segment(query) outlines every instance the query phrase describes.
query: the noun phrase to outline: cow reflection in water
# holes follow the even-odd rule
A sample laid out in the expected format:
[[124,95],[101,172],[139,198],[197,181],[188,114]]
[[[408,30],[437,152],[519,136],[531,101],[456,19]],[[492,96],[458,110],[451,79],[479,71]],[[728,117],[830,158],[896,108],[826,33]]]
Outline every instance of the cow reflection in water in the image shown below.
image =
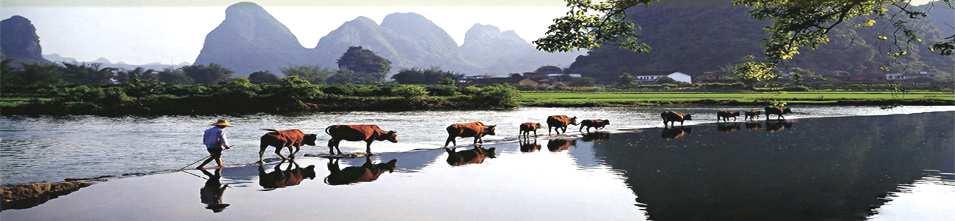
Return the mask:
[[267,190],[271,190],[300,184],[305,178],[312,179],[316,178],[315,165],[310,165],[304,168],[300,167],[295,161],[290,160],[286,169],[282,171],[281,165],[287,161],[284,160],[274,166],[274,171],[266,173],[264,165],[260,164],[259,167],[259,185]]
[[739,123],[726,123],[724,124],[717,124],[717,129],[718,131],[727,133],[732,132],[738,131],[741,127]]
[[523,152],[535,152],[541,149],[541,145],[537,143],[537,139],[533,139],[533,141],[523,140],[520,141],[520,151]]
[[691,128],[687,127],[672,127],[670,128],[664,128],[662,131],[661,136],[662,138],[671,139],[681,139],[688,135],[691,131]]
[[792,123],[787,121],[780,120],[778,121],[766,121],[766,131],[771,132],[778,132],[788,128],[792,127]]
[[548,142],[547,146],[549,151],[554,152],[558,152],[566,150],[569,150],[572,146],[576,145],[576,140],[574,139],[550,139],[552,140],[548,140]]
[[206,209],[209,209],[216,213],[220,212],[230,205],[222,202],[222,198],[225,190],[229,187],[228,184],[223,185],[220,181],[222,168],[216,169],[213,174],[203,169],[199,170],[208,177],[204,185],[200,190],[200,197],[201,203],[206,204]]
[[470,150],[456,151],[452,149],[446,148],[445,149],[448,154],[447,163],[452,166],[458,166],[470,164],[479,164],[483,163],[486,158],[496,158],[495,148],[490,148],[486,149],[480,146],[476,146],[476,147]]
[[609,140],[610,134],[609,132],[599,131],[591,133],[585,134],[582,135],[584,136],[580,139],[587,142],[589,142],[602,143],[608,140]]
[[744,124],[746,129],[748,129],[752,131],[757,131],[761,129],[762,128],[762,124],[758,122],[747,122]]
[[327,165],[330,174],[325,178],[324,183],[331,185],[340,185],[364,182],[369,182],[377,180],[382,173],[387,172],[392,173],[396,165],[397,159],[393,159],[385,163],[379,163],[375,164],[371,161],[370,157],[366,156],[364,164],[360,166],[352,166],[341,169],[339,165],[339,159],[330,159]]

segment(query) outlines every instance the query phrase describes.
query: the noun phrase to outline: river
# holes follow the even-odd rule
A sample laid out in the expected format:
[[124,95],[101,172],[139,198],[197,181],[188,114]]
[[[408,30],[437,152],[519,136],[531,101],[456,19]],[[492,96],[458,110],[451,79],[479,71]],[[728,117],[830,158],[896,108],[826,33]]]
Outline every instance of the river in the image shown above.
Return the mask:
[[[211,122],[220,117],[229,118],[235,126],[228,129],[229,138],[236,147],[224,153],[225,162],[230,165],[243,165],[256,161],[260,136],[264,133],[263,128],[289,129],[298,128],[306,132],[319,134],[318,146],[306,146],[300,154],[318,154],[327,152],[326,144],[328,137],[322,130],[330,124],[375,123],[387,130],[396,130],[399,134],[399,143],[376,142],[371,149],[376,153],[403,152],[419,149],[434,149],[442,146],[447,136],[444,128],[454,122],[479,121],[498,125],[497,135],[485,138],[489,143],[512,142],[516,140],[519,123],[531,121],[543,122],[548,115],[564,114],[586,119],[597,118],[610,120],[609,132],[662,126],[658,115],[663,109],[652,107],[551,108],[526,107],[510,111],[429,111],[320,113],[292,116],[267,115],[222,116],[103,117],[93,116],[45,117],[26,117],[10,116],[0,117],[0,180],[3,184],[58,180],[109,175],[114,176],[174,170],[207,155],[201,143],[201,133]],[[902,114],[943,111],[955,111],[955,106],[906,106],[885,110],[875,107],[793,106],[794,113],[786,119]],[[710,123],[715,121],[715,108],[711,107],[669,108],[694,114],[694,119],[686,124]],[[344,152],[358,152],[364,150],[362,142],[342,142]],[[726,109],[746,110],[750,107],[720,107]],[[459,139],[459,144],[469,144],[471,139]],[[266,152],[266,157],[275,157],[271,149]],[[572,127],[573,135],[578,135],[576,127]],[[547,131],[538,131],[546,135]]]

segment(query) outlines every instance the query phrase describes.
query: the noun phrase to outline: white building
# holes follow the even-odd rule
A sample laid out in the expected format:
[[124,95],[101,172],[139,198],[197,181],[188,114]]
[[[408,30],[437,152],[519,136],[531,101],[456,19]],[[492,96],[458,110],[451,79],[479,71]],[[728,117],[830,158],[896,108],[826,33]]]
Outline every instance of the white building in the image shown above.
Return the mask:
[[675,72],[665,75],[637,75],[633,77],[635,77],[637,81],[648,82],[654,82],[658,80],[659,78],[664,77],[668,77],[678,82],[680,82],[690,84],[692,83],[692,76],[689,75],[681,72]]

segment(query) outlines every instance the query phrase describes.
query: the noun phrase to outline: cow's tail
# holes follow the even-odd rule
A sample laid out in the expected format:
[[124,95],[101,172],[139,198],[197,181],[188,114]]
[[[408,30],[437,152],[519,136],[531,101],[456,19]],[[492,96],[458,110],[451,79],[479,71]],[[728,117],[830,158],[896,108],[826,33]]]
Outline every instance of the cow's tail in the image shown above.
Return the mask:
[[274,132],[278,132],[278,130],[274,129],[268,129],[262,128],[264,129],[260,129],[262,130]]

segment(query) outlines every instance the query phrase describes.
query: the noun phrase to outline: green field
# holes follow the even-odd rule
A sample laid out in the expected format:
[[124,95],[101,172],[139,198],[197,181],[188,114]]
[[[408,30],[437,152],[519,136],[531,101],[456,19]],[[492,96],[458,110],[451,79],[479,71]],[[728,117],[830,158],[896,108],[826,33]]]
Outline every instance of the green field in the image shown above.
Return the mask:
[[520,102],[522,106],[623,106],[646,105],[687,104],[765,104],[780,102],[804,104],[835,105],[843,104],[848,105],[884,105],[893,104],[922,105],[955,105],[955,95],[951,92],[908,92],[904,93],[886,92],[749,92],[606,92],[542,91],[521,91]]

